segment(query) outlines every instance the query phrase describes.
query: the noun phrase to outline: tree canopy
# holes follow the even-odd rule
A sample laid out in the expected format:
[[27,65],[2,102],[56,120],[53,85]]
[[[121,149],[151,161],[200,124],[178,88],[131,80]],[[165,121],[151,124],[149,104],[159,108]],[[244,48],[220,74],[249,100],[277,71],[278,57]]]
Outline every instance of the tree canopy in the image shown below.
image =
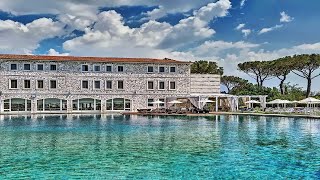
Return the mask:
[[291,61],[293,68],[293,73],[303,78],[307,79],[307,88],[306,97],[309,97],[311,93],[311,90],[312,80],[317,77],[320,76],[320,74],[315,74],[315,71],[319,69],[320,65],[320,55],[316,54],[310,54],[312,55],[305,54],[301,54],[303,55],[295,55],[293,56]]
[[289,93],[285,91],[286,89],[286,81],[289,74],[292,73],[307,80],[307,86],[305,96],[309,97],[311,93],[312,80],[320,75],[317,71],[320,67],[320,54],[303,54],[301,55],[287,56],[282,58],[276,59],[272,61],[254,61],[246,62],[238,64],[238,69],[244,72],[255,79],[258,87],[262,87],[265,81],[275,77],[280,80],[279,86],[280,94],[285,95]]
[[268,61],[249,61],[251,62],[246,62],[238,64],[238,69],[244,72],[253,78],[254,78],[257,83],[258,86],[263,86],[264,81],[269,79],[273,78],[271,68],[272,70],[272,62]]
[[272,61],[271,64],[272,68],[270,69],[271,71],[272,76],[273,76],[279,79],[280,81],[279,87],[281,95],[285,94],[285,89],[284,85],[288,75],[293,70],[294,66],[294,65],[292,62],[292,57],[288,56],[281,58]]
[[201,60],[194,62],[191,66],[191,73],[196,74],[216,74],[223,75],[223,68],[218,66],[216,62],[209,61],[205,61]]
[[233,88],[239,88],[246,85],[248,82],[248,80],[243,79],[239,77],[233,76],[222,76],[221,79],[221,84],[225,86],[226,86],[226,87],[228,91],[229,94],[231,92]]

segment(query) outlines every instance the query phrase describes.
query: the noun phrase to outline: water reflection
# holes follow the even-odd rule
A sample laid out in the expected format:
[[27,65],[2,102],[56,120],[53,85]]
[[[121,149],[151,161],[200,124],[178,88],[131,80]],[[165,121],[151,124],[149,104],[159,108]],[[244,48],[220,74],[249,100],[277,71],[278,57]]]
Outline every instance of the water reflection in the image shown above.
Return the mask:
[[[60,178],[54,175],[62,173],[71,177],[81,177],[73,174],[85,175],[89,178],[99,174],[109,178],[121,176],[126,177],[147,177],[157,179],[157,177],[172,178],[184,177],[191,178],[197,175],[205,177],[234,177],[248,178],[255,173],[260,173],[269,177],[313,178],[318,171],[317,166],[320,162],[320,154],[318,150],[320,143],[320,121],[313,119],[267,117],[247,116],[219,116],[197,117],[171,116],[152,116],[148,117],[113,115],[72,115],[67,115],[0,116],[0,168],[0,180],[6,173],[16,178],[31,177],[34,172],[44,175],[48,178]],[[263,164],[269,164],[263,169],[256,169]],[[241,170],[242,174],[236,174]],[[294,174],[287,176],[289,172]],[[303,171],[298,170],[303,167]]]

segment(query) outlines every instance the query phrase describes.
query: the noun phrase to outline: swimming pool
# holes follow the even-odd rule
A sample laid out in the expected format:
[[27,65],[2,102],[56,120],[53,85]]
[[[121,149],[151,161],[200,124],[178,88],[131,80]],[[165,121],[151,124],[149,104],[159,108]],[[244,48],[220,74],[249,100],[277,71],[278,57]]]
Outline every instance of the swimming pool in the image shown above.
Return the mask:
[[0,118],[0,179],[15,179],[19,178],[50,179],[145,179],[215,179],[219,178],[228,179],[279,179],[320,178],[320,121],[312,119],[244,116],[221,116],[199,117],[173,116],[150,117],[111,115],[107,116],[95,115],[82,116],[76,115],[63,115],[61,116],[6,117]]

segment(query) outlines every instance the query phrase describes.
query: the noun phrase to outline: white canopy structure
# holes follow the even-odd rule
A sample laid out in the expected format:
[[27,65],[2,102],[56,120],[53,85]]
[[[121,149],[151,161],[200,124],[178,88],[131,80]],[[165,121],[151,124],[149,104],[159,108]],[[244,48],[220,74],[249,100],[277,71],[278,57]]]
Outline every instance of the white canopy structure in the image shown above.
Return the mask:
[[294,102],[287,100],[283,100],[283,104],[290,104],[294,103]]
[[260,104],[261,106],[261,102],[254,100],[250,100],[244,103],[251,105],[248,107],[251,108],[253,107],[253,104]]
[[291,104],[292,102],[288,100],[276,99],[274,100],[266,103],[269,104],[277,104],[278,107],[278,109],[280,104],[284,104],[285,107],[287,103],[288,104]]
[[309,97],[305,99],[304,99],[298,102],[301,104],[320,104],[320,100],[315,98]]
[[251,100],[244,103],[248,104],[260,104],[261,102],[254,100]]
[[285,104],[282,102],[284,101],[280,99],[276,99],[274,100],[266,103],[269,104]]

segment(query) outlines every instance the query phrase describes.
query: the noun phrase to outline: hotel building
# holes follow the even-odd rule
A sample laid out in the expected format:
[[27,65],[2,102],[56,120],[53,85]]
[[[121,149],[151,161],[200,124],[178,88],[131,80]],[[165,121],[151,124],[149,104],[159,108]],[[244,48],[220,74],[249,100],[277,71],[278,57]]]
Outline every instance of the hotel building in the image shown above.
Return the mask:
[[[123,58],[85,57],[61,56],[6,55],[0,55],[0,114],[21,112],[28,113],[70,113],[93,112],[103,113],[127,111],[136,111],[139,109],[153,108],[158,106],[152,102],[160,100],[167,103],[170,98],[181,97],[188,97],[195,93],[220,93],[220,75],[195,75],[190,73],[190,62],[167,59]],[[159,106],[166,106],[166,104],[159,104]]]

